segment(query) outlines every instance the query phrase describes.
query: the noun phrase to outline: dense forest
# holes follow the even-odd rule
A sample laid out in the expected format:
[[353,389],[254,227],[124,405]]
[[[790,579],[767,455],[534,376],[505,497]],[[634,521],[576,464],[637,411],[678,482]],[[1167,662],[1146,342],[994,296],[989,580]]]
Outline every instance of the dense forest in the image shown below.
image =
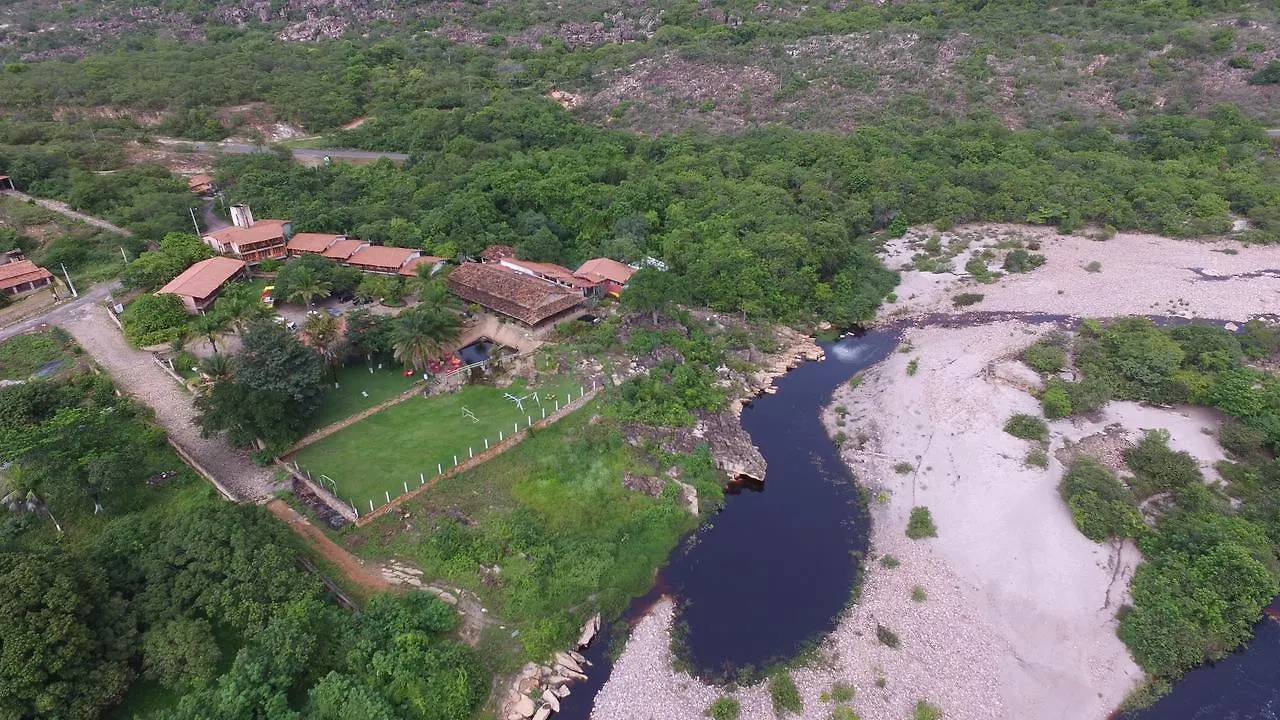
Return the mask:
[[168,449],[163,433],[134,402],[116,396],[111,382],[101,375],[76,375],[71,378],[0,387],[0,465],[7,509],[0,531],[0,689],[0,717],[94,718],[126,699],[132,716],[162,718],[426,718],[441,720],[468,717],[488,693],[489,673],[470,649],[448,638],[456,620],[453,609],[426,594],[373,598],[357,616],[328,600],[320,580],[297,565],[302,549],[290,530],[260,507],[225,504]]

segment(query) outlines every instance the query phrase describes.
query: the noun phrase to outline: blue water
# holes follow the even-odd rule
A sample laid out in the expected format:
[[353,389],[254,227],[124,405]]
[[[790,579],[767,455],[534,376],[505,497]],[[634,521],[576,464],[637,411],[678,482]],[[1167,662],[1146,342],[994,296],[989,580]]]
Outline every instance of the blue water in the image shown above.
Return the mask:
[[[698,675],[717,680],[794,655],[806,643],[830,631],[849,597],[860,552],[865,551],[869,525],[854,483],[817,416],[835,388],[853,375],[885,359],[896,347],[898,332],[887,328],[827,345],[827,360],[802,365],[776,381],[778,393],[757,398],[743,412],[743,424],[768,463],[766,483],[760,491],[745,490],[727,497],[725,508],[673,552],[650,593],[634,602],[623,620],[637,620],[661,594],[674,597],[686,655]],[[1186,675],[1164,699],[1148,709],[1122,716],[1123,720],[1280,720],[1280,622],[1264,617],[1249,648]],[[615,635],[607,627],[585,655],[593,664],[588,681],[572,686],[573,694],[563,702],[557,720],[588,720],[595,696],[611,672],[608,648]],[[971,317],[920,318],[913,325],[962,325],[1006,319],[1071,323],[1074,319],[1048,315],[971,313]],[[1280,614],[1280,599],[1271,608]]]

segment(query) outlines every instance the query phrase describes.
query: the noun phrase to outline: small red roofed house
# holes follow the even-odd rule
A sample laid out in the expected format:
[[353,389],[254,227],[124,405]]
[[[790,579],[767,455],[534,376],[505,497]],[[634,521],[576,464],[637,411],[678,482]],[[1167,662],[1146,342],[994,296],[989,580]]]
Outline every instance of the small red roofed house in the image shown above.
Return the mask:
[[156,294],[173,294],[179,297],[190,314],[201,312],[209,307],[223,288],[244,271],[247,265],[246,261],[225,257],[214,257],[195,263],[156,292]]
[[188,186],[191,191],[197,195],[202,196],[206,196],[212,194],[214,190],[213,178],[206,174],[198,174],[188,179]]
[[574,274],[579,278],[603,285],[607,293],[616,297],[620,295],[630,277],[636,270],[620,262],[607,258],[594,258],[582,264]]
[[54,277],[49,271],[18,255],[11,261],[4,261],[10,257],[6,254],[0,254],[0,280],[0,294],[12,297],[21,296],[48,286],[53,283]]

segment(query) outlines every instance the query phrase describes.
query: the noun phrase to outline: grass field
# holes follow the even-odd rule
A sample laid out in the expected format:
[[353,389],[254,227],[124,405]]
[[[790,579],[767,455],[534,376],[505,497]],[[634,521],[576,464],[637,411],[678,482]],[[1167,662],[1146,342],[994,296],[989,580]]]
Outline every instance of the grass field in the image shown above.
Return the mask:
[[416,375],[409,377],[404,376],[397,364],[385,362],[382,370],[376,370],[371,374],[366,366],[362,364],[345,367],[339,370],[337,377],[338,388],[330,388],[316,416],[314,426],[318,429],[342,420],[410,389],[420,377]]
[[[523,662],[565,647],[577,633],[583,620],[599,609],[607,618],[624,609],[630,598],[651,586],[654,572],[683,535],[699,521],[677,502],[673,491],[658,499],[622,487],[625,472],[657,476],[673,465],[683,468],[682,480],[696,485],[703,507],[714,508],[721,498],[720,477],[706,452],[677,457],[640,452],[623,441],[616,422],[607,416],[593,422],[602,404],[597,400],[496,457],[461,474],[447,478],[403,505],[414,517],[408,524],[392,512],[367,526],[344,532],[338,540],[371,562],[397,557],[409,560],[430,577],[444,579],[475,592],[505,630],[485,637],[483,646],[499,672],[512,672]],[[499,566],[501,582],[492,582],[494,565]]]
[[16,336],[0,345],[0,379],[15,380],[26,380],[46,366],[54,372],[71,367],[76,359],[72,343],[62,330],[52,329],[43,332],[28,333]]
[[[485,438],[493,445],[499,441],[499,432],[510,435],[516,422],[525,428],[529,415],[536,419],[541,415],[540,406],[531,398],[525,401],[525,411],[520,411],[504,394],[526,396],[536,390],[540,396],[564,399],[570,390],[578,396],[579,381],[570,377],[557,377],[530,390],[519,380],[506,389],[483,385],[468,385],[457,393],[424,398],[415,397],[379,412],[298,452],[294,459],[314,476],[324,474],[337,483],[337,495],[365,511],[371,499],[375,507],[386,503],[386,492],[393,498],[405,492],[403,483],[420,484],[420,473],[429,478],[436,474],[437,466],[452,467],[455,453],[460,463],[467,458],[468,447],[483,451]],[[554,407],[554,400],[545,401],[549,413]],[[465,417],[464,408],[472,413],[476,420]]]

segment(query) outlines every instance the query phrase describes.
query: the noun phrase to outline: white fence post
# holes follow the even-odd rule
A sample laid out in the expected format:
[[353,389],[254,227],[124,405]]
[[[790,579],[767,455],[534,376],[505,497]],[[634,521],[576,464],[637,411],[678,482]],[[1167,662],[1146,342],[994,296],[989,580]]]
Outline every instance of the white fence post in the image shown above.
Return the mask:
[[453,456],[453,462],[455,468],[458,464],[458,460],[456,455]]
[[374,508],[374,504],[372,500],[369,500],[370,513],[371,512],[373,512]]
[[489,448],[489,442],[487,438],[487,436],[484,440],[485,449],[488,450]]
[[387,504],[388,503],[390,502],[389,491],[384,491],[384,495],[386,499]]
[[504,437],[503,433],[500,429],[499,436],[499,441],[502,442]]
[[518,425],[518,421],[514,423],[513,424],[513,433],[518,433],[519,431]]
[[468,449],[468,456],[470,460],[474,457],[473,454],[473,450],[470,446]]
[[407,494],[408,492],[407,481],[403,481],[402,483],[404,488],[404,492]]
[[425,483],[425,475],[424,473],[420,473],[420,485]]

